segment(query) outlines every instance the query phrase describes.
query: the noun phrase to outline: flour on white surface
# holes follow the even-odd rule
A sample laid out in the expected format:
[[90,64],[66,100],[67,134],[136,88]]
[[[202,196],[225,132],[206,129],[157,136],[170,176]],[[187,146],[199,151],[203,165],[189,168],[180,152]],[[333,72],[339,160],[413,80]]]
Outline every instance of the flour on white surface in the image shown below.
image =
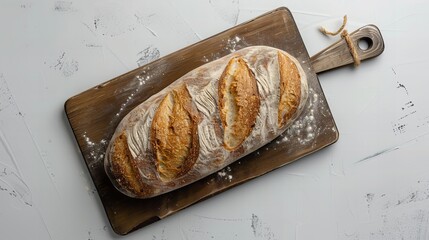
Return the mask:
[[142,66],[147,64],[159,58],[160,58],[160,51],[155,47],[151,45],[146,48],[138,53],[137,56],[139,57],[137,61],[136,61],[138,66]]

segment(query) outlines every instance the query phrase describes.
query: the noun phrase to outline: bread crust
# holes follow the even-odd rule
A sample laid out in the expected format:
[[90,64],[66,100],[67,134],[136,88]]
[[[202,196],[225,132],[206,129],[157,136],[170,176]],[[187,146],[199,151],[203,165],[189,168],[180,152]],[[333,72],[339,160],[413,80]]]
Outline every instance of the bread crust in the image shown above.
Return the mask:
[[256,118],[259,112],[260,100],[255,77],[244,60],[240,57],[233,57],[229,62],[220,78],[218,91],[219,99],[220,117],[222,122],[222,126],[224,130],[224,145],[227,150],[232,151],[238,149],[249,135],[255,124]]
[[185,85],[184,85],[168,93],[161,102],[156,112],[152,122],[151,131],[151,141],[154,152],[156,168],[161,180],[166,182],[171,181],[186,174],[192,167],[198,157],[199,147],[197,123],[198,125],[198,113],[187,90]]
[[116,138],[113,144],[112,159],[111,164],[112,173],[116,180],[117,184],[128,192],[131,192],[136,195],[147,195],[152,193],[151,189],[148,185],[144,184],[141,177],[139,173],[138,167],[136,162],[131,155],[127,145],[126,133],[123,132],[120,136]]
[[301,77],[298,69],[295,63],[291,60],[292,59],[279,51],[278,52],[278,58],[280,77],[280,92],[278,110],[278,123],[279,127],[284,127],[289,121],[292,117],[297,111],[300,103],[301,97]]
[[139,105],[131,111],[121,120],[108,146],[104,163],[106,172],[115,187],[128,196],[138,198],[150,198],[166,193],[194,182],[219,170],[268,143],[285,131],[301,112],[307,100],[308,90],[305,73],[297,60],[282,50],[264,46],[255,46],[242,49],[232,54],[201,66],[188,73]]

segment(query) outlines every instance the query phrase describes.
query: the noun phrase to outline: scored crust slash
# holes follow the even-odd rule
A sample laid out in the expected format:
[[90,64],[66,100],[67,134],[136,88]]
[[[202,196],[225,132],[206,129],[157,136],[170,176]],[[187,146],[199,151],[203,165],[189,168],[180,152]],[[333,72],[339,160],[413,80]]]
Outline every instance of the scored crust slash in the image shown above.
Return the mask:
[[255,77],[242,57],[234,57],[229,61],[225,70],[220,78],[218,91],[219,101],[220,115],[222,122],[222,126],[224,130],[224,145],[226,149],[232,151],[237,149],[242,144],[253,128],[259,111],[260,101]]
[[186,174],[192,167],[197,159],[199,150],[197,125],[198,123],[198,112],[185,85],[181,85],[178,89],[175,89],[168,93],[161,102],[152,121],[151,134],[152,147],[154,150],[156,168],[159,174],[160,179],[165,182],[171,181]]
[[296,59],[282,50],[263,46],[256,46],[243,49],[193,70],[133,109],[119,124],[108,147],[105,162],[105,169],[110,179],[117,189],[130,197],[149,198],[168,192],[189,184],[217,171],[268,143],[285,131],[301,112],[306,102],[308,94],[307,78],[302,68]]

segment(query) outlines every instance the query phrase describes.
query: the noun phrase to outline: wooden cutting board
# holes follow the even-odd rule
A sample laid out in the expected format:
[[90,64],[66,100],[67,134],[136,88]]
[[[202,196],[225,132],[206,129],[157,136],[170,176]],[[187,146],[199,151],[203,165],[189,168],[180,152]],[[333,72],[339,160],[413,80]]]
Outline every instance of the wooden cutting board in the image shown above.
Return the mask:
[[[310,59],[299,32],[290,11],[286,8],[280,8],[159,59],[90,89],[67,100],[65,110],[86,164],[96,187],[113,230],[117,233],[123,235],[166,217],[182,209],[249,180],[267,173],[273,170],[323,148],[337,141],[338,131],[313,67],[312,62],[318,72],[352,62],[350,54],[344,44],[340,42]],[[154,198],[141,200],[127,197],[115,189],[105,173],[103,165],[104,153],[118,123],[129,111],[145,100],[188,72],[207,62],[221,57],[241,48],[256,45],[265,45],[285,50],[296,58],[301,64],[307,75],[310,93],[306,107],[298,120],[282,135],[272,142],[255,152],[237,161],[221,171],[180,189]],[[371,45],[378,45],[377,40],[372,39]],[[368,52],[360,51],[362,56]]]

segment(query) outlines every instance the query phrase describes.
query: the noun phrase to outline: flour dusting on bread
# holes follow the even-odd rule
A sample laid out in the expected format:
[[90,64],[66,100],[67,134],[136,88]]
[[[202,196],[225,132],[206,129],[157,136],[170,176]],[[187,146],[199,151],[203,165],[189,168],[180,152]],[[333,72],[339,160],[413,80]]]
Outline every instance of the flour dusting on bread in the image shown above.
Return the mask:
[[307,101],[308,93],[307,79],[301,65],[293,56],[279,49],[263,46],[255,46],[245,48],[194,69],[142,103],[125,116],[118,126],[108,147],[105,160],[105,169],[112,182],[119,191],[131,197],[142,198],[153,197],[182,187],[220,170],[233,162],[265,145],[284,132],[299,115]]

